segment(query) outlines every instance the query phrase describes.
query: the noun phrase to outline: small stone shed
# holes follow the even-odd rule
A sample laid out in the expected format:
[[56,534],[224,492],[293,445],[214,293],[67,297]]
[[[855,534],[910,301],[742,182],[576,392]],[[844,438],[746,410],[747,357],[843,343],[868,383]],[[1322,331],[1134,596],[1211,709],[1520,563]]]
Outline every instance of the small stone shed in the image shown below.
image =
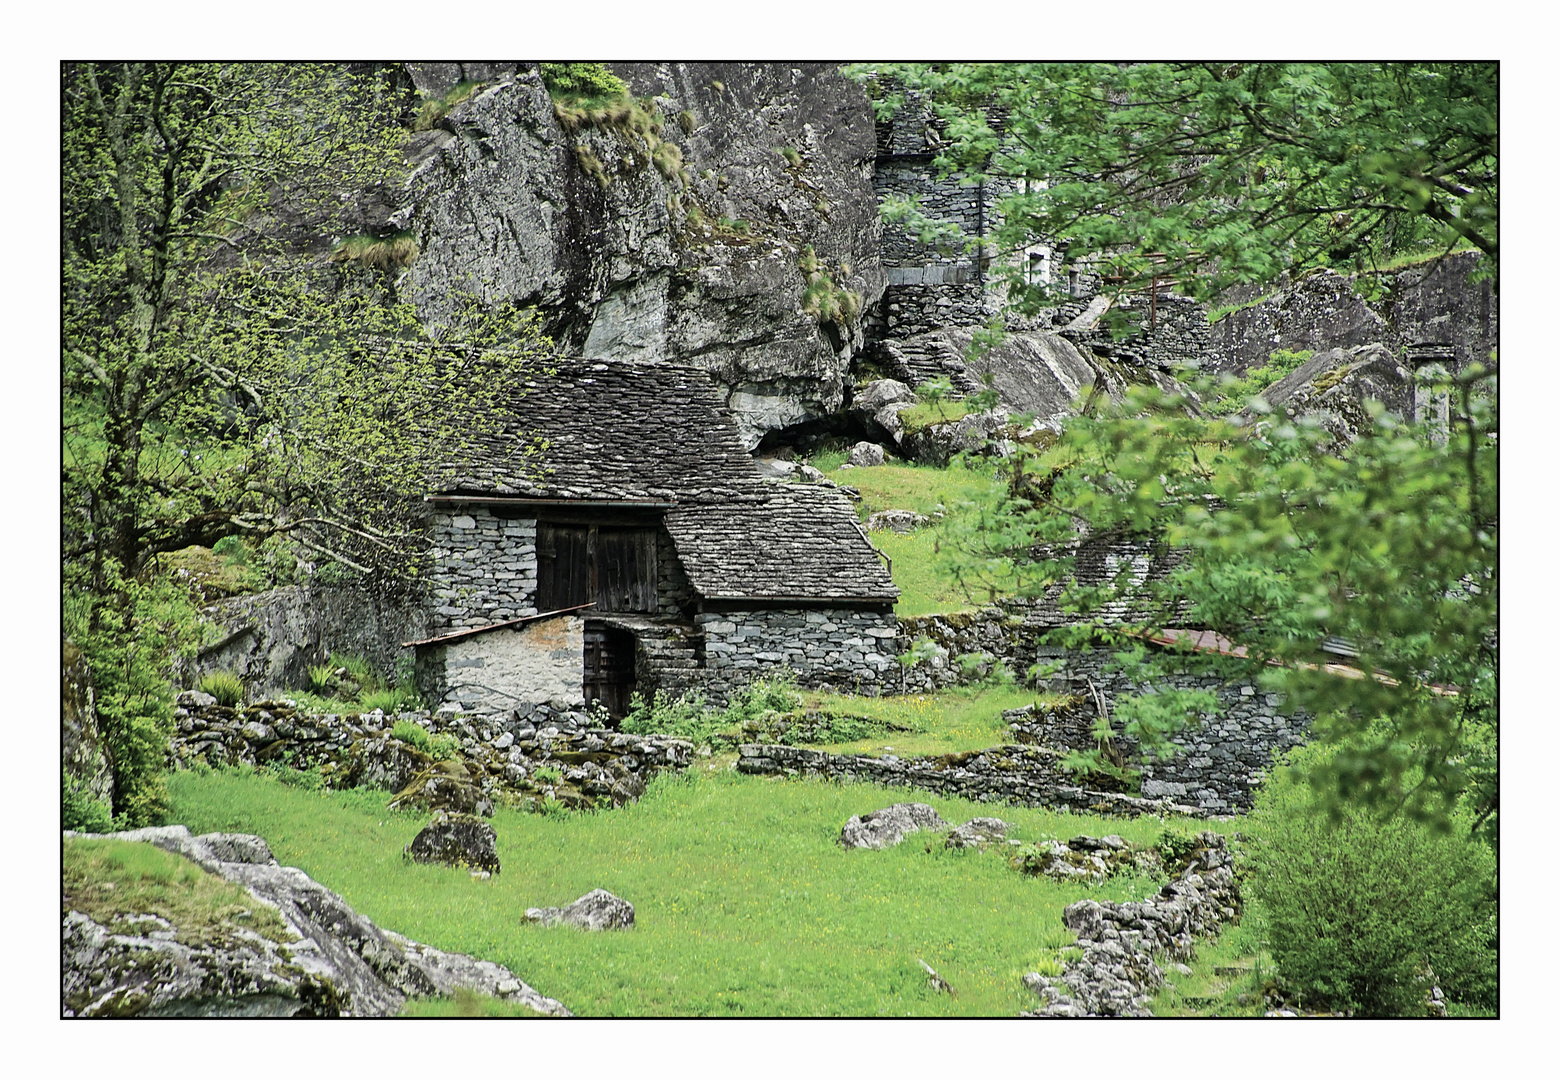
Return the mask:
[[[448,464],[445,481],[428,496],[433,528],[432,637],[414,643],[419,690],[435,708],[539,719],[595,701],[621,718],[633,693],[701,693],[717,704],[754,678],[783,667],[807,684],[875,690],[896,670],[895,586],[840,489],[764,479],[746,450],[719,394],[703,369],[666,363],[564,359],[526,383],[515,407],[520,426],[484,438],[491,451]],[[539,457],[513,467],[515,445],[529,437],[546,443]]]

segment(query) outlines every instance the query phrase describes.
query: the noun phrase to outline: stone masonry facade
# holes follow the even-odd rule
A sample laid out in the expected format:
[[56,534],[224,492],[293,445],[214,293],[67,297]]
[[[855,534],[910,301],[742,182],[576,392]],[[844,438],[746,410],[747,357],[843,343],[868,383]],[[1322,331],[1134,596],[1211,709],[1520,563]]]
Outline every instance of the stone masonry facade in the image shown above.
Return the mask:
[[769,675],[794,672],[802,685],[869,694],[880,693],[897,681],[897,621],[891,612],[835,608],[827,609],[780,609],[701,613],[694,618],[704,638],[707,695],[711,701],[725,701],[733,691]]
[[438,633],[489,625],[538,613],[535,604],[537,581],[536,520],[529,518],[502,518],[483,506],[452,512],[435,512],[432,523],[434,575],[432,585],[432,625]]

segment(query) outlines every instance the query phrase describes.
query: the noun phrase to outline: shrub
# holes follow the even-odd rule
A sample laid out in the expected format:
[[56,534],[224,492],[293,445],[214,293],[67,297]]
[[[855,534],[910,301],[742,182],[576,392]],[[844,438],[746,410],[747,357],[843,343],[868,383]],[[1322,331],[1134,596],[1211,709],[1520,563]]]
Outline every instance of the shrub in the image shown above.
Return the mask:
[[419,724],[410,720],[396,720],[392,726],[390,735],[437,760],[447,760],[456,756],[459,751],[459,741],[455,736],[447,734],[435,735]]
[[569,63],[543,63],[539,65],[540,75],[550,94],[556,99],[573,100],[588,99],[611,99],[629,96],[629,86],[600,62],[573,62]]
[[317,694],[323,694],[328,688],[334,676],[334,670],[330,664],[321,664],[308,667],[308,674],[310,690]]
[[725,712],[708,708],[702,695],[673,698],[657,691],[649,701],[636,692],[632,697],[630,710],[620,725],[622,731],[637,734],[663,734],[686,739],[696,743],[706,743],[729,726]]
[[234,673],[222,671],[213,671],[202,676],[199,681],[199,689],[215,698],[220,705],[232,707],[242,703],[244,696],[244,686],[242,680]]
[[1450,832],[1439,832],[1400,813],[1388,816],[1348,806],[1332,821],[1318,809],[1304,771],[1324,763],[1331,750],[1310,746],[1293,754],[1290,765],[1275,771],[1259,793],[1249,823],[1251,830],[1249,889],[1260,909],[1278,975],[1305,1005],[1372,1016],[1424,1015],[1429,969],[1452,1001],[1494,1006],[1496,998],[1494,853],[1470,834],[1468,820],[1456,819]]
[[86,783],[73,777],[62,769],[62,829],[93,833],[105,833],[112,830],[111,811],[108,805],[93,797]]
[[382,688],[382,681],[378,673],[367,660],[358,657],[333,653],[329,663],[336,669],[344,669],[350,678],[360,686],[364,692],[373,692]]

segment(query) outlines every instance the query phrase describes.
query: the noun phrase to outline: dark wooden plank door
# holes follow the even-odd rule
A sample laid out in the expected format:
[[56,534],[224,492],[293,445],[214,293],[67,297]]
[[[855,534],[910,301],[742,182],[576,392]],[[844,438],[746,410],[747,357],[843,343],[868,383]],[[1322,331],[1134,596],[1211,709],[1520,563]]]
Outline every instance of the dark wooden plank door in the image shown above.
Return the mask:
[[600,701],[614,720],[621,720],[629,710],[635,686],[635,641],[631,632],[587,622],[584,631],[584,697],[587,703]]
[[538,611],[552,611],[594,602],[598,611],[655,613],[656,607],[656,534],[654,529],[568,525],[539,522],[537,536],[538,578],[537,601]]

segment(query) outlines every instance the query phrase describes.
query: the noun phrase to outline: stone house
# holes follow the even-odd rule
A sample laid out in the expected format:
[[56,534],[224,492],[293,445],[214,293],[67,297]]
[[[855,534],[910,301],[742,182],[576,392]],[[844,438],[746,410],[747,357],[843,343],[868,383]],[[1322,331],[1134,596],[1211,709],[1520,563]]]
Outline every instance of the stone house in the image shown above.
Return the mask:
[[[702,369],[666,363],[564,359],[528,381],[515,409],[520,427],[484,437],[485,452],[448,464],[445,479],[428,496],[433,528],[432,636],[413,643],[419,691],[433,707],[487,715],[556,715],[595,702],[621,718],[633,693],[701,693],[717,704],[759,675],[787,668],[803,683],[872,691],[896,671],[895,587],[845,494],[831,484],[808,485],[763,479],[714,385]],[[539,457],[515,457],[514,450],[526,437],[541,440]]]

